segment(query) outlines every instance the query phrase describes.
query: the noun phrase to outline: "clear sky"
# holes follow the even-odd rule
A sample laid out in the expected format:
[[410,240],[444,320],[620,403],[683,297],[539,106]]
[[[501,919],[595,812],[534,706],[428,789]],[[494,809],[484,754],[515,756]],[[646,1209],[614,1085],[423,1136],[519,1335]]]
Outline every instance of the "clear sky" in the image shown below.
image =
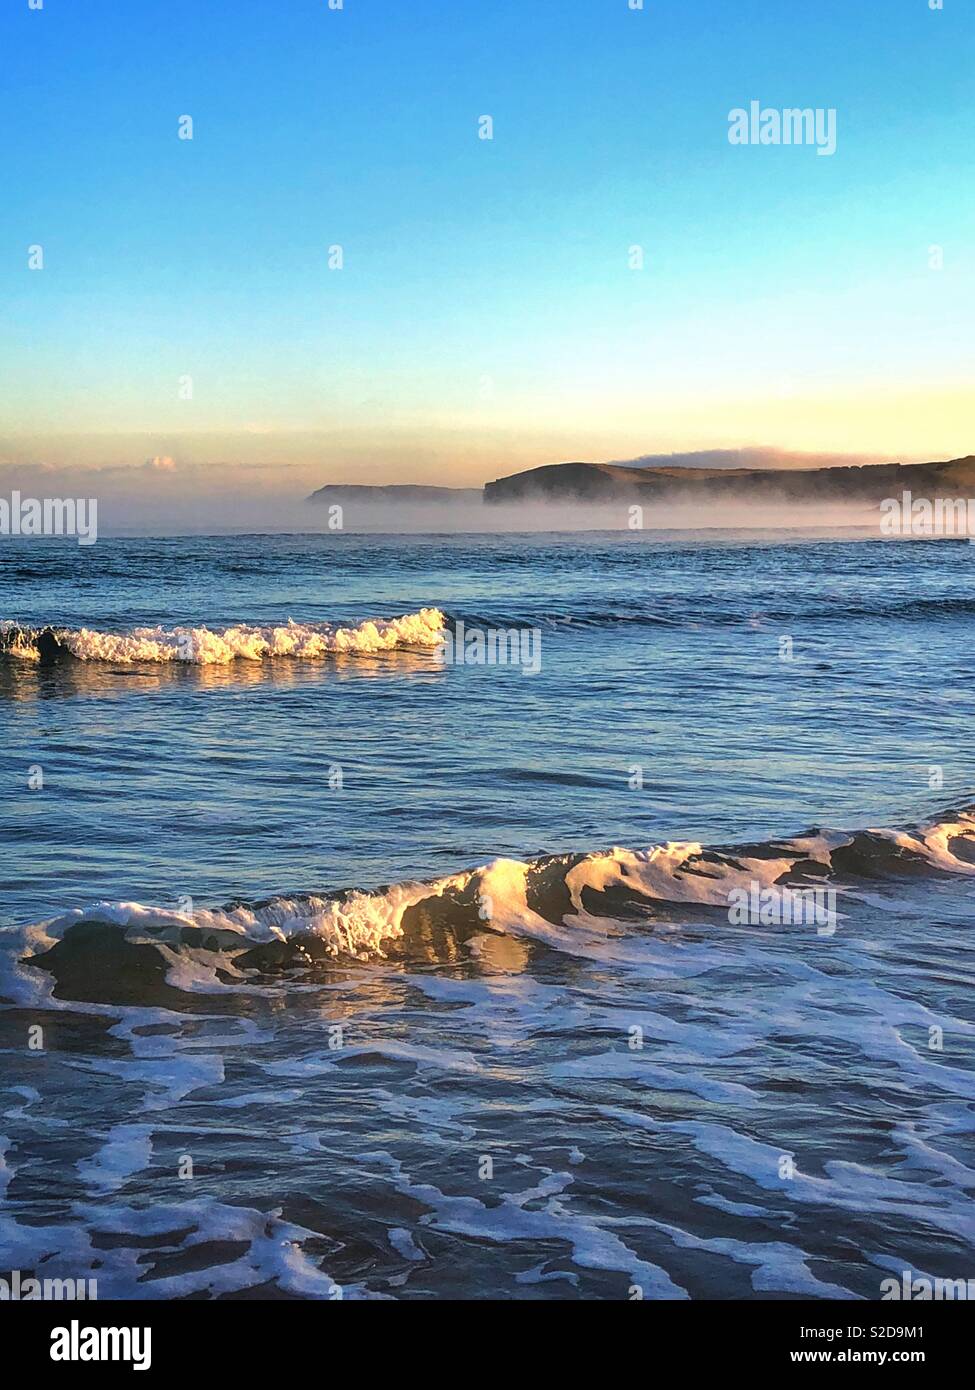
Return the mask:
[[[414,480],[471,483],[543,462],[746,444],[924,459],[975,452],[975,11],[971,0],[815,0],[643,0],[466,0],[275,0],[42,0],[5,0],[0,16],[3,196],[0,200],[0,461],[138,465],[157,453],[183,464],[288,464],[305,482]],[[837,149],[730,145],[728,112],[756,100],[766,107],[836,108]],[[44,270],[28,269],[28,247],[43,246]],[[481,116],[493,117],[494,140],[478,138]],[[177,138],[182,115],[193,117],[193,140]],[[332,245],[343,247],[344,268],[328,269]],[[643,247],[644,269],[630,269],[630,247]],[[182,377],[192,377],[192,399],[179,398]]]

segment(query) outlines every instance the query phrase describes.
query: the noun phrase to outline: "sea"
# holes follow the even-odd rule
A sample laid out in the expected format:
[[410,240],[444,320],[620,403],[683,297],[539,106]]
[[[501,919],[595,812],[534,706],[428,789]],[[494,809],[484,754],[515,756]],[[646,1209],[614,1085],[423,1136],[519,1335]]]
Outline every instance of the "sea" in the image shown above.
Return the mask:
[[553,534],[267,535],[0,541],[0,1275],[95,1281],[99,1299],[878,1299],[887,1280],[975,1277],[975,647],[975,549],[962,540],[888,541],[851,533],[630,532]]

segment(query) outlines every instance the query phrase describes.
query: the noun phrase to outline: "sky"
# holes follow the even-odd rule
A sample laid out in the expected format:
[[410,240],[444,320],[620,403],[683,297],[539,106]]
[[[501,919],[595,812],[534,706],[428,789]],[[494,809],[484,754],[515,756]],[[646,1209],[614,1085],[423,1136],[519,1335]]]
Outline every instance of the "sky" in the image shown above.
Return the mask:
[[[746,447],[915,461],[975,453],[975,3],[925,0],[643,0],[379,0],[138,0],[6,0],[0,15],[2,130],[0,137],[0,470],[125,469],[138,489],[208,478],[211,488],[301,493],[327,482],[427,482],[468,486],[540,463]],[[729,112],[751,105],[835,110],[836,148],[729,143]]]

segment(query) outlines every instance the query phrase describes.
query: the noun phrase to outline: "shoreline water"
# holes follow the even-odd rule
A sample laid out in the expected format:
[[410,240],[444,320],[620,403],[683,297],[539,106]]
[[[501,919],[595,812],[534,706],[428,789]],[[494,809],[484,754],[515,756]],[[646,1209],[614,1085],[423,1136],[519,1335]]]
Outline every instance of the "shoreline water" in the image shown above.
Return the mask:
[[[878,1298],[890,1277],[967,1278],[965,1251],[975,1247],[969,1143],[975,1122],[973,901],[970,598],[967,546],[659,540],[575,537],[291,538],[125,541],[21,553],[0,570],[0,615],[110,639],[48,663],[0,657],[0,831],[5,849],[0,946],[0,1266],[98,1282],[99,1298],[817,1299]],[[539,672],[527,681],[513,665],[438,663],[436,647],[331,652],[327,635],[419,613],[432,603],[448,626],[541,632]],[[245,660],[143,660],[141,628],[172,654],[179,630],[249,631]],[[259,651],[289,620],[324,643],[308,660]],[[828,925],[792,912],[793,890],[836,895]]]

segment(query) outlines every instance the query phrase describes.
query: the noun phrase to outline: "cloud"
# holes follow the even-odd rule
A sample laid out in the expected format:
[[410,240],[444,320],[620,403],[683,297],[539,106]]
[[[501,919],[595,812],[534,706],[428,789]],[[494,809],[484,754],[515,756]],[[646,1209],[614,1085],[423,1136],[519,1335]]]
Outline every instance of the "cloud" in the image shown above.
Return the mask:
[[775,469],[780,470],[848,466],[869,463],[898,461],[881,455],[791,451],[769,446],[748,446],[734,449],[716,449],[665,454],[648,454],[633,458],[612,460],[614,464],[641,467],[684,467],[744,469]]

